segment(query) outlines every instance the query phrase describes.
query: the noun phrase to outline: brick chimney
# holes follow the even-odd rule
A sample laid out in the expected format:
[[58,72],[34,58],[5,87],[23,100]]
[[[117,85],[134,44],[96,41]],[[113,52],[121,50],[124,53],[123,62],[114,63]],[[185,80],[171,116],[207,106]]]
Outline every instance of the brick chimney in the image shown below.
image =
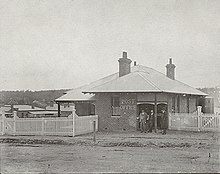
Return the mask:
[[175,80],[175,67],[176,67],[172,62],[172,58],[169,59],[169,64],[166,65],[166,69],[167,69],[166,73],[167,77],[169,77],[171,79]]
[[130,65],[132,61],[131,60],[127,58],[127,52],[123,52],[123,54],[122,58],[121,58],[118,60],[119,64],[119,77],[123,76],[130,73],[131,71],[131,67]]

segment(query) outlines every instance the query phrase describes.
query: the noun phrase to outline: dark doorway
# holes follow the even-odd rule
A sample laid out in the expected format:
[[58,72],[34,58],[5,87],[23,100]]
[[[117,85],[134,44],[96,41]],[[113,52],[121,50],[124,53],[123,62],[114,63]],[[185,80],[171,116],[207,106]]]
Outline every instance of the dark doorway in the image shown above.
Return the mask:
[[162,110],[165,110],[166,118],[167,116],[167,104],[165,103],[161,103],[157,104],[157,128],[160,129],[161,129],[161,120]]
[[[138,104],[137,107],[137,118],[143,109],[148,115],[150,115],[151,110],[153,110],[153,113],[155,113],[154,110],[154,104],[152,103],[145,103],[141,104]],[[167,117],[167,104],[168,103],[158,103],[157,106],[157,129],[161,129],[161,118],[162,110],[164,109],[166,112],[165,111]],[[139,120],[137,120],[137,124],[136,126],[137,130],[140,130],[140,124]],[[154,125],[154,119],[152,120],[153,128],[153,130],[155,126]]]
[[[149,103],[146,103],[142,104],[138,104],[137,107],[137,118],[143,109],[148,115],[150,115],[150,111],[153,110],[154,112],[154,104]],[[137,130],[140,130],[140,123],[138,119],[137,122],[137,127],[136,125]]]

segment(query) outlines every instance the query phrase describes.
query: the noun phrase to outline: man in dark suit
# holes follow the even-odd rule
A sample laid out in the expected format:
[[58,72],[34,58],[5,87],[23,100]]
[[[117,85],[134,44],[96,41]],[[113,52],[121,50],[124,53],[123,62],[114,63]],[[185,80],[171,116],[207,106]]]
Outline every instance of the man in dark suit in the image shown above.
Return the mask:
[[142,133],[144,131],[146,133],[147,120],[149,120],[149,115],[147,115],[147,114],[143,109],[142,111],[139,115],[140,127]]
[[162,134],[165,135],[166,133],[167,128],[168,130],[167,116],[165,109],[162,110],[161,119],[161,124]]

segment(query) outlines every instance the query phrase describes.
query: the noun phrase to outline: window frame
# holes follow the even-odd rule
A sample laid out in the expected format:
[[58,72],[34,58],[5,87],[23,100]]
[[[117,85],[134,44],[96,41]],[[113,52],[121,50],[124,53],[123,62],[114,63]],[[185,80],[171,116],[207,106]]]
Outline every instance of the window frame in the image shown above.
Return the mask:
[[116,95],[112,95],[114,96],[111,96],[111,113],[112,111],[111,116],[114,117],[119,117],[121,115],[120,112],[120,96]]

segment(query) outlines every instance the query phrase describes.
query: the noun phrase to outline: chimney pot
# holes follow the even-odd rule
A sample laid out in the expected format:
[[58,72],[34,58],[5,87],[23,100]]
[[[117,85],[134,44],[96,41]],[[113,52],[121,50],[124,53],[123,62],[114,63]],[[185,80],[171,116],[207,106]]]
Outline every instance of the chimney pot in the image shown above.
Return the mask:
[[123,52],[123,58],[127,58],[127,52]]
[[169,59],[169,64],[172,64],[172,58]]
[[135,60],[134,62],[134,66],[138,65],[137,64]]

